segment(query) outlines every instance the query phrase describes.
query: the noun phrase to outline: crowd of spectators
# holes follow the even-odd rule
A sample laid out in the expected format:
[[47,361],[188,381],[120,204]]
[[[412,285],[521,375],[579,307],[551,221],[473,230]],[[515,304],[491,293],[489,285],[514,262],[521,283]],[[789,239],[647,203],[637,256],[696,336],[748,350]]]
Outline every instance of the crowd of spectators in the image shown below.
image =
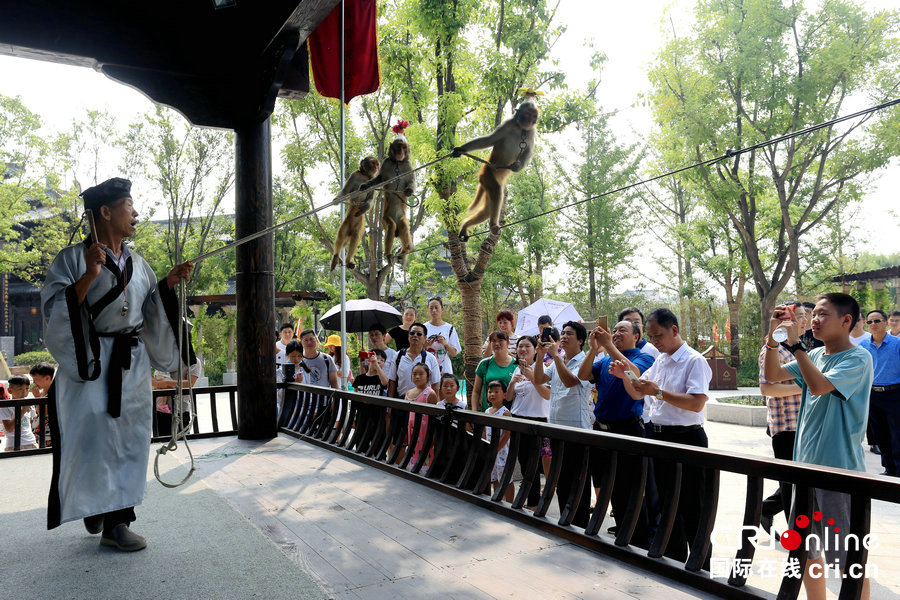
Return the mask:
[[[706,359],[682,339],[677,316],[668,308],[656,308],[646,315],[636,307],[623,308],[612,326],[587,329],[584,323],[571,321],[554,326],[549,316],[539,318],[537,336],[514,334],[515,315],[505,310],[496,315],[496,328],[487,336],[468,401],[462,393],[450,360],[461,351],[459,329],[443,320],[444,302],[437,297],[428,301],[429,322],[418,323],[415,308],[405,309],[402,323],[388,332],[378,324],[368,332],[369,348],[357,379],[357,391],[509,417],[673,443],[708,447],[704,418],[712,373]],[[759,355],[759,384],[767,406],[767,429],[775,458],[864,471],[863,438],[868,426],[870,450],[880,453],[885,475],[900,475],[900,312],[871,311],[863,316],[854,298],[843,293],[822,294],[815,302],[790,302],[775,309]],[[640,457],[620,453],[611,498],[614,534],[624,518],[637,511],[631,544],[649,549],[660,521],[660,499],[680,486],[679,501],[665,556],[684,563],[706,512],[708,473],[698,466],[683,465],[679,481],[673,462],[651,460],[642,506],[632,509],[628,492],[641,472]],[[571,524],[585,527],[611,461],[610,454],[593,446],[588,450],[568,443],[555,489],[560,512],[569,511]],[[288,342],[284,348],[284,368],[293,367],[294,380],[338,387],[335,361],[317,351],[315,333],[306,330],[307,343]],[[525,435],[519,440],[522,448],[540,448],[541,466],[527,482],[525,509],[534,510],[539,502],[542,482],[549,480],[553,445],[549,439]],[[833,516],[840,531],[849,532],[849,501],[846,495],[816,489],[816,508]],[[761,525],[774,535],[773,518],[791,508],[791,486],[783,483],[763,503]],[[509,431],[502,431],[491,479],[496,489],[508,455]],[[581,496],[571,503],[586,451],[593,485],[583,485]],[[822,583],[805,578],[809,597],[821,597]],[[524,474],[529,455],[522,451],[516,456]],[[315,375],[299,364],[319,360]],[[501,495],[510,502],[515,492],[511,484]],[[778,329],[786,330],[787,340],[776,343]],[[423,448],[411,448],[414,463]],[[811,552],[812,560],[822,562],[821,553]],[[711,551],[701,562],[708,570]],[[428,418],[421,418],[423,432],[428,426]]]

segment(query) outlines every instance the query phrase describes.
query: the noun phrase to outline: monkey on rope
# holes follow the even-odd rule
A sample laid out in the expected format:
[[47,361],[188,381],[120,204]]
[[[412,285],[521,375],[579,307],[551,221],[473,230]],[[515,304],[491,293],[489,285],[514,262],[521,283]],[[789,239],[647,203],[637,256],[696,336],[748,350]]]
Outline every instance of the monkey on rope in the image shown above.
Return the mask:
[[[345,266],[350,269],[356,268],[353,258],[362,238],[365,224],[364,214],[371,208],[375,192],[369,192],[364,195],[358,195],[351,198],[345,217],[339,228],[335,239],[333,257],[331,263],[332,272],[340,261],[341,250],[346,247],[347,254]],[[369,155],[360,161],[359,169],[351,174],[337,197],[344,196],[360,190],[361,186],[371,180],[378,172],[380,167],[377,158]]]
[[[464,243],[469,237],[469,229],[489,219],[492,233],[498,234],[500,230],[500,215],[504,204],[506,184],[511,173],[521,171],[528,163],[532,155],[535,136],[535,128],[539,112],[535,104],[529,99],[519,105],[514,116],[500,124],[493,132],[488,135],[476,138],[460,146],[453,148],[453,156],[459,157],[462,153],[492,147],[489,159],[490,165],[483,165],[479,173],[479,184],[472,202],[467,211],[470,215],[460,224],[459,237]],[[531,99],[537,93],[533,90],[525,90],[526,95]]]
[[393,245],[395,238],[401,241],[402,265],[406,267],[407,255],[412,247],[412,243],[407,212],[408,198],[414,194],[415,177],[411,167],[409,147],[403,131],[410,125],[407,121],[400,120],[392,128],[396,136],[389,146],[387,158],[382,162],[380,174],[360,187],[361,190],[369,189],[380,183],[402,175],[407,175],[392,182],[381,188],[383,193],[383,203],[382,224],[384,231],[384,248],[385,260],[393,264],[397,255],[393,255]]

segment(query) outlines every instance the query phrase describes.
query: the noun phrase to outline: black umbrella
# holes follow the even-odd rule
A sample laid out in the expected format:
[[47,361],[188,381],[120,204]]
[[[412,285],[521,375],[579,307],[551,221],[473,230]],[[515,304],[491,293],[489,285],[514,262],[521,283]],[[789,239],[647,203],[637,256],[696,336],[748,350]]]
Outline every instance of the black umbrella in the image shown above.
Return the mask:
[[[348,300],[345,305],[347,333],[354,332],[367,332],[374,324],[380,324],[388,330],[402,323],[402,316],[400,312],[388,304],[380,301],[366,299]],[[322,327],[329,330],[340,331],[341,307],[339,303],[327,311],[320,320]]]

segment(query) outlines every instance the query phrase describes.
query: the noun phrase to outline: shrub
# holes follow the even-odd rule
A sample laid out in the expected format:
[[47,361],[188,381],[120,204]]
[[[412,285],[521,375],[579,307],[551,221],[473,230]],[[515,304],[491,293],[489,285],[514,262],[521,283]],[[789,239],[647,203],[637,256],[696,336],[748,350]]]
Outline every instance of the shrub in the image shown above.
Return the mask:
[[223,384],[223,375],[226,370],[226,361],[225,357],[218,357],[211,361],[204,361],[204,374],[208,378],[210,386],[219,386]]
[[52,364],[56,365],[57,363],[50,353],[44,349],[40,351],[33,351],[20,354],[15,356],[14,361],[15,365],[20,366],[27,366],[31,367],[40,362],[49,362]]

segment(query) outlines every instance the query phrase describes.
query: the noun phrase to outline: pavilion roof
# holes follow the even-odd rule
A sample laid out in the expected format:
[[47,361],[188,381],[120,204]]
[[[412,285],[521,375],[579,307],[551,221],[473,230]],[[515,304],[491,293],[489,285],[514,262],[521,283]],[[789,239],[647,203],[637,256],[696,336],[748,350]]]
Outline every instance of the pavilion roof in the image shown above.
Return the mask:
[[893,279],[900,278],[900,265],[896,265],[879,269],[860,272],[856,273],[842,274],[832,278],[832,281],[837,283],[857,281],[872,281]]
[[271,113],[276,96],[299,97],[309,91],[308,61],[305,40],[337,4],[339,0],[268,0],[262,3],[243,0],[157,0],[153,2],[110,0],[28,0],[0,0],[0,54],[91,67],[144,93],[154,101],[172,107],[195,125],[228,128],[260,122]]

